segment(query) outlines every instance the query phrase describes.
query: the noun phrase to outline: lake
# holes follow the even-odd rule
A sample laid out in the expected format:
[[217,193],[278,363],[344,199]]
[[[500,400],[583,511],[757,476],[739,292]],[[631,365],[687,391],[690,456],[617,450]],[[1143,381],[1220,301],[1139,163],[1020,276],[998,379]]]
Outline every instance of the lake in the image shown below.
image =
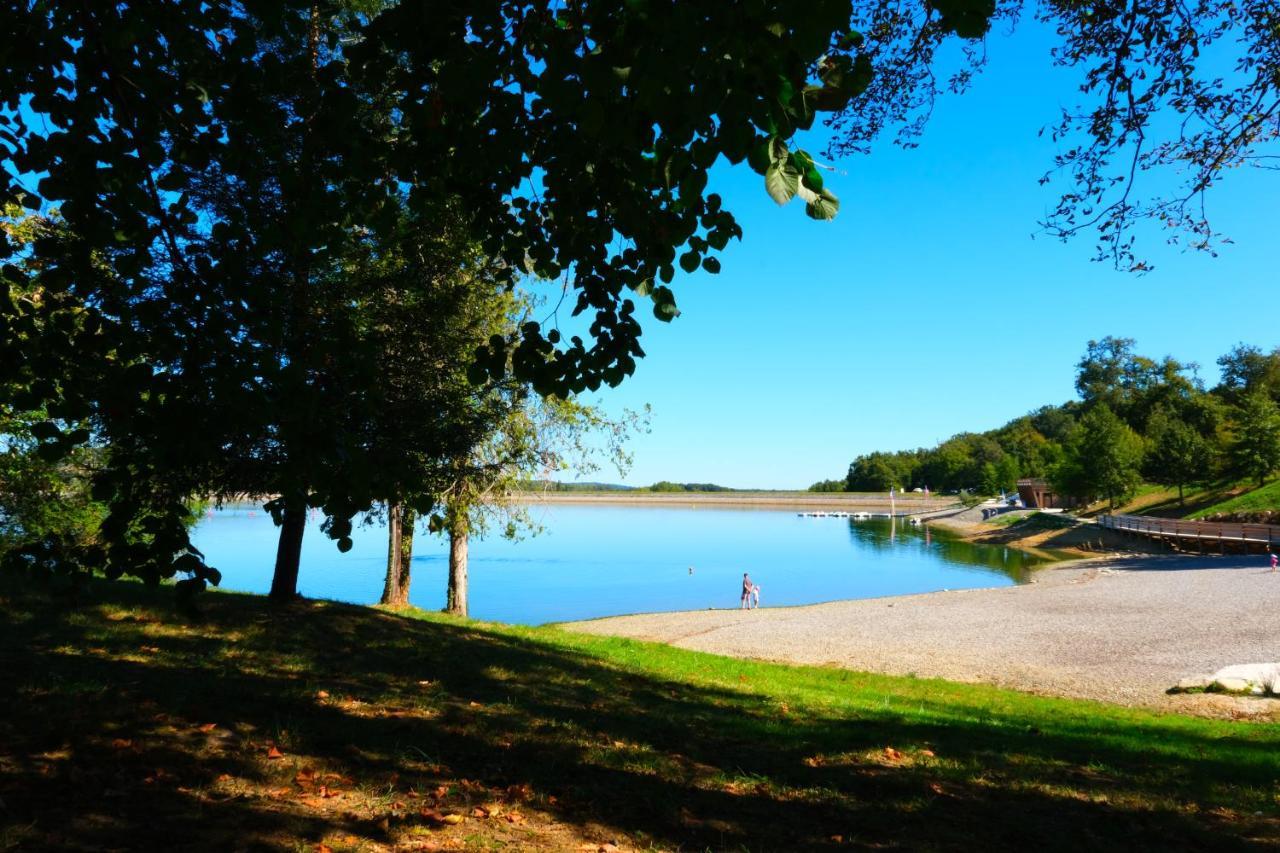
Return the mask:
[[[945,533],[889,521],[799,517],[790,509],[561,505],[538,505],[531,512],[544,531],[513,543],[496,535],[470,542],[470,607],[472,617],[526,625],[640,612],[737,607],[743,571],[761,587],[761,606],[793,605],[964,588],[1002,586],[1024,581],[1030,569],[1046,561],[1015,550],[967,543]],[[304,596],[374,604],[381,594],[386,558],[386,529],[380,525],[356,526],[353,550],[343,555],[321,531],[318,516],[309,523],[303,545],[299,590]],[[223,588],[260,593],[269,590],[278,530],[259,506],[236,505],[212,512],[197,527],[192,540],[224,575]],[[448,544],[419,530],[412,567],[411,603],[427,610],[444,606]]]

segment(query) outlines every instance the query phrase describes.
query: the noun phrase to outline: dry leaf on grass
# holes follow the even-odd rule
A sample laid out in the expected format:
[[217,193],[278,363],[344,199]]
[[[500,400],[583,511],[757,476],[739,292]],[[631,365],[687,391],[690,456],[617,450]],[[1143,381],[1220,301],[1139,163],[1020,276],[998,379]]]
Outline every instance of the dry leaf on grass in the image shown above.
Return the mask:
[[283,759],[284,755],[277,747],[273,745],[268,750],[265,757],[269,760],[274,760]]
[[208,733],[212,731],[217,727],[217,723],[206,723],[199,726],[198,730],[203,733]]

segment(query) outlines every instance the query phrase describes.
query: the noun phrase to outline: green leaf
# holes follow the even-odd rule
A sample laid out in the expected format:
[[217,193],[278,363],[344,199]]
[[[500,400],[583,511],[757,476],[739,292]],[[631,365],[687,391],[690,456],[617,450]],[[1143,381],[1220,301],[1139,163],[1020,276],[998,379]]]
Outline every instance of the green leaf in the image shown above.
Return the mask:
[[674,295],[670,289],[664,286],[658,286],[652,295],[654,306],[654,314],[656,318],[664,322],[669,322],[680,314],[675,304]]
[[954,31],[960,38],[977,39],[985,35],[989,27],[991,17],[995,14],[996,0],[934,0],[933,6],[941,15],[940,24],[944,30]]
[[773,136],[769,141],[769,154],[771,163],[780,163],[786,161],[790,155],[788,147],[785,140],[779,136]]
[[747,160],[751,168],[762,176],[773,162],[771,154],[772,142],[768,139],[762,137],[748,149]]
[[714,257],[706,257],[702,262],[702,266],[704,270],[711,274],[718,274],[721,270],[721,265],[718,259]]
[[798,192],[800,175],[790,163],[773,163],[765,173],[765,184],[766,190],[772,199],[779,205],[783,205],[790,201]]
[[837,214],[839,209],[839,199],[828,190],[824,189],[806,204],[806,215],[815,220],[833,220]]
[[821,173],[811,162],[807,169],[802,173],[801,180],[803,185],[810,190],[816,193],[820,192],[823,188],[823,179]]
[[692,273],[698,268],[700,261],[700,257],[698,253],[694,251],[689,251],[682,254],[679,260],[680,267],[687,273]]

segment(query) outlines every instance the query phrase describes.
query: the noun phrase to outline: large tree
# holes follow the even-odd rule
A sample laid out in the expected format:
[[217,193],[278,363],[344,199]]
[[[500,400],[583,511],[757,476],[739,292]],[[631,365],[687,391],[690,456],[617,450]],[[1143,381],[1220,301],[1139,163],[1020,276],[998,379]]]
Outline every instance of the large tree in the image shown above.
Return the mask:
[[1280,408],[1264,391],[1258,390],[1246,395],[1235,414],[1232,426],[1233,435],[1228,451],[1233,467],[1239,475],[1255,479],[1258,486],[1262,486],[1267,478],[1280,466]]
[[1098,404],[1082,417],[1069,445],[1067,457],[1056,472],[1055,484],[1062,492],[1083,497],[1104,497],[1110,508],[1114,508],[1118,500],[1132,493],[1140,481],[1140,468],[1144,450],[1142,438],[1104,404]]
[[1183,502],[1185,485],[1204,481],[1213,474],[1213,450],[1209,442],[1192,426],[1165,407],[1155,411],[1148,420],[1147,433],[1147,451],[1143,464],[1144,471],[1155,483],[1178,487],[1179,504]]
[[[89,319],[74,328],[51,322],[25,363],[12,337],[0,341],[5,387],[94,423],[119,449],[96,485],[111,509],[103,533],[114,542],[145,517],[159,554],[185,549],[183,494],[254,490],[279,496],[269,505],[281,528],[274,597],[293,596],[307,508],[322,507],[330,536],[348,548],[352,516],[386,494],[388,471],[337,462],[358,457],[376,399],[364,393],[378,359],[361,330],[348,269],[361,255],[378,256],[401,221],[403,207],[429,218],[444,199],[461,198],[471,231],[510,285],[524,274],[569,279],[574,311],[592,318],[585,334],[567,339],[532,320],[476,349],[472,379],[497,381],[509,372],[541,393],[566,394],[622,381],[641,354],[636,300],[649,300],[662,321],[678,314],[670,287],[676,270],[717,272],[715,254],[742,231],[717,195],[706,192],[707,170],[717,159],[748,160],[780,203],[799,195],[813,218],[833,217],[837,204],[815,163],[790,141],[823,110],[838,109],[870,82],[863,37],[848,32],[849,3],[638,4],[576,3],[551,12],[540,4],[476,0],[454,4],[294,0],[238,3],[171,0],[105,4],[21,3],[0,19],[0,141],[5,178],[0,197],[33,207],[59,202],[76,240],[37,246],[39,272],[4,266],[6,280],[40,278],[40,286],[91,306]],[[171,575],[172,564],[122,546],[105,552],[109,570]],[[45,441],[53,453],[71,449],[78,434],[60,428]]]

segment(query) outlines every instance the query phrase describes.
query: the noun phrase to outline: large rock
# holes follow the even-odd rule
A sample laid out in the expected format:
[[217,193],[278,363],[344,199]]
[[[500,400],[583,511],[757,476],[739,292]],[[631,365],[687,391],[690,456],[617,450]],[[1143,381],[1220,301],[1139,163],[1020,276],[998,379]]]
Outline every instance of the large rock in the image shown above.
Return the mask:
[[[1228,666],[1214,673],[1214,680],[1222,689],[1233,690],[1247,690],[1251,692],[1262,694],[1280,695],[1280,663],[1255,663]],[[1245,687],[1228,687],[1227,682],[1235,683],[1243,682]]]
[[1235,693],[1252,693],[1258,695],[1267,695],[1280,696],[1280,663],[1257,663],[1227,666],[1210,675],[1200,675],[1183,678],[1170,692],[1195,692],[1203,690],[1216,690]]

